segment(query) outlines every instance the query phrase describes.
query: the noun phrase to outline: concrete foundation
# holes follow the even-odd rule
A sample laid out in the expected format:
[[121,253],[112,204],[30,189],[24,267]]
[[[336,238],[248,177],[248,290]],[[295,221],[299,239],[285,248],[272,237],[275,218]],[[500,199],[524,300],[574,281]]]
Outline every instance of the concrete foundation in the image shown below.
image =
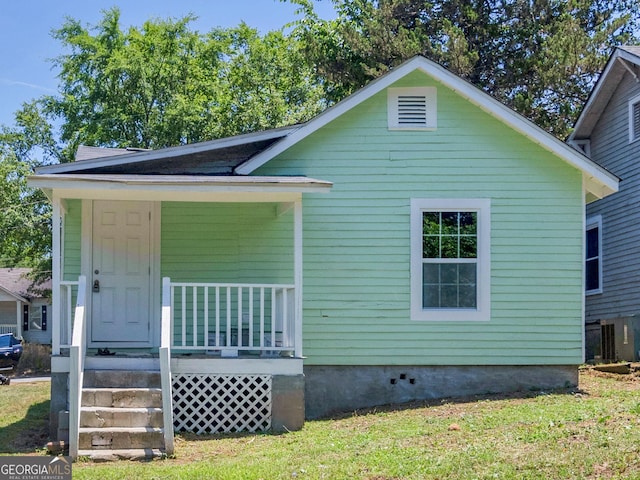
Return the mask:
[[578,386],[578,367],[574,366],[304,366],[306,419],[322,418],[336,413],[389,404],[452,397],[461,397],[470,395]]
[[305,380],[303,375],[274,375],[272,378],[272,418],[271,422],[273,432],[280,432],[300,430],[303,427],[305,418],[305,398],[304,394],[305,384]]
[[68,440],[68,419],[67,425],[61,424],[61,417],[64,419],[64,413],[61,415],[61,412],[67,412],[68,408],[67,402],[68,396],[68,373],[59,373],[53,372],[51,376],[50,424],[50,438],[55,441]]
[[[441,398],[452,398],[472,395],[577,386],[578,380],[578,368],[574,366],[304,366],[304,375],[273,375],[272,380],[272,431],[279,432],[301,430],[306,419],[316,419],[336,413],[390,404]],[[50,435],[52,440],[68,440],[68,413],[59,413],[68,411],[68,373],[52,373],[51,380]]]

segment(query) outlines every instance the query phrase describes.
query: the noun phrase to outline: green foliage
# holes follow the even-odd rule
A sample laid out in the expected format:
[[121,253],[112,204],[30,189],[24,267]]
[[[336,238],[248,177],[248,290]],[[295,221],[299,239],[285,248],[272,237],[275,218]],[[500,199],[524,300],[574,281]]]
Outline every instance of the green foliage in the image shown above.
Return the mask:
[[34,167],[43,163],[56,162],[60,160],[60,152],[53,137],[51,128],[42,114],[37,103],[24,104],[22,110],[16,114],[16,126],[12,128],[3,127],[0,131],[0,213],[0,267],[24,266],[35,268],[37,278],[46,278],[50,271],[50,255],[51,243],[50,206],[42,191],[26,187],[26,179],[32,172]]
[[640,8],[637,0],[543,0],[533,2],[518,0],[333,0],[338,17],[330,21],[317,18],[310,0],[290,0],[300,6],[300,19],[296,33],[303,41],[308,60],[317,67],[318,75],[331,86],[331,100],[338,100],[412,56],[421,54],[447,67],[557,136],[563,138],[574,121],[614,46],[637,41],[636,37]]
[[[176,20],[149,20],[140,28],[121,29],[119,9],[104,11],[103,19],[95,27],[85,27],[77,20],[69,19],[53,35],[67,53],[56,59],[54,65],[59,71],[59,95],[43,97],[24,106],[16,115],[16,126],[0,131],[0,245],[0,266],[31,266],[44,273],[50,271],[50,209],[42,192],[27,189],[26,178],[39,165],[73,160],[78,145],[110,147],[132,147],[156,149],[304,122],[326,107],[323,88],[305,62],[300,41],[279,31],[261,34],[244,24],[228,29],[215,29],[204,35],[190,29],[192,15]],[[59,125],[60,132],[55,131],[52,125]]]
[[103,20],[92,30],[85,28],[76,20],[70,19],[53,35],[69,52],[55,60],[59,70],[61,96],[45,98],[48,115],[62,121],[62,140],[68,143],[67,151],[73,152],[79,144],[113,147],[161,148],[287,125],[308,120],[324,107],[322,89],[311,82],[311,70],[305,66],[299,41],[280,32],[271,32],[263,36],[245,24],[229,29],[215,29],[204,35],[190,29],[189,24],[195,18],[190,16],[175,20],[146,21],[142,28],[132,27],[125,31],[121,29],[119,9],[105,11]]

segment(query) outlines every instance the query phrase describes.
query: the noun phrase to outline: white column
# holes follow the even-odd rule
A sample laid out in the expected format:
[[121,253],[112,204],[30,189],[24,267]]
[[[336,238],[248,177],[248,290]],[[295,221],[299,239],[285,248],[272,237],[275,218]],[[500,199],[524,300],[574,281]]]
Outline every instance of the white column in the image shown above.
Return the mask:
[[61,209],[60,200],[54,191],[52,210],[52,296],[51,319],[50,325],[52,334],[52,355],[60,355],[61,311],[61,299],[60,295],[61,267]]
[[18,300],[16,302],[16,337],[21,339],[22,335],[22,321],[23,317],[22,312],[22,302]]
[[295,295],[295,329],[294,333],[295,357],[302,358],[303,352],[302,350],[303,338],[302,330],[303,326],[303,240],[303,222],[302,195],[295,201],[294,208],[294,273]]

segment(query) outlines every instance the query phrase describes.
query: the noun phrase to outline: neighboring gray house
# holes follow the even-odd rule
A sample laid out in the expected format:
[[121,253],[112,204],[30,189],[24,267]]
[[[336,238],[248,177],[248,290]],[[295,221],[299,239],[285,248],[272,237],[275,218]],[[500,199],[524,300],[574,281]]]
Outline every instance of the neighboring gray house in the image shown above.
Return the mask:
[[582,151],[594,161],[621,178],[619,193],[586,205],[586,281],[585,285],[586,359],[638,361],[640,346],[640,244],[637,237],[640,232],[640,129],[640,46],[626,46],[615,49],[592,92],[577,122],[568,142]]
[[25,268],[0,268],[0,334],[13,333],[16,337],[21,338],[30,343],[51,344],[51,332],[47,325],[51,301],[50,297],[51,285],[50,281],[35,285],[33,280],[27,277],[31,269]]

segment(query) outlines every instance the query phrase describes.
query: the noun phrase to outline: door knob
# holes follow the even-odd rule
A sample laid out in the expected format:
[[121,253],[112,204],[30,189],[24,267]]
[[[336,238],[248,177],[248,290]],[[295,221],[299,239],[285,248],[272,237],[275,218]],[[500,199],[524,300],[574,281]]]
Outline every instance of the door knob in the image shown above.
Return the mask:
[[98,292],[100,291],[100,287],[99,280],[96,279],[93,283],[93,292],[97,293]]

